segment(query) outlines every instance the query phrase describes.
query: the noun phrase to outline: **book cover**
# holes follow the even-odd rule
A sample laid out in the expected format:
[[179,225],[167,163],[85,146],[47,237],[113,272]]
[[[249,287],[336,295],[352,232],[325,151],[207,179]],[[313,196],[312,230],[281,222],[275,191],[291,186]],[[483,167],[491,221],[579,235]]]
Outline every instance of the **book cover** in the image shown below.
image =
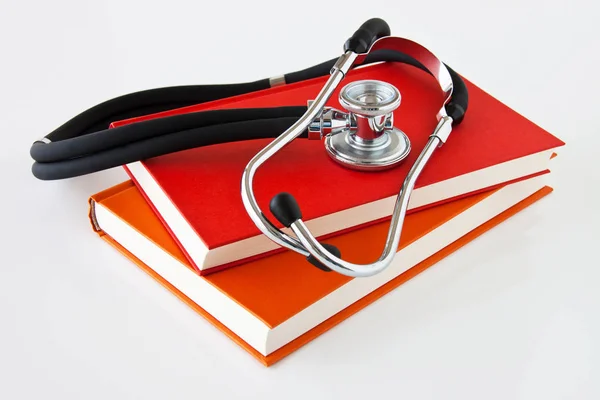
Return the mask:
[[[325,273],[312,266],[302,257],[292,252],[284,252],[206,276],[199,276],[179,247],[147,204],[139,191],[130,181],[90,197],[90,218],[95,230],[100,236],[265,365],[271,365],[307,343],[480,235],[551,192],[538,177],[528,180],[417,212],[407,217],[397,258],[398,264],[371,278],[351,278],[335,273]],[[377,257],[389,225],[384,222],[337,236],[331,241],[345,253],[345,258],[355,262],[367,262]]]
[[[321,142],[298,139],[276,155],[259,170],[255,178],[255,193],[262,210],[277,226],[281,227],[269,212],[268,202],[276,194],[283,191],[292,193],[300,204],[307,225],[319,238],[387,219],[391,213],[400,185],[436,124],[435,116],[443,99],[435,81],[425,72],[405,65],[386,63],[353,70],[343,84],[362,79],[380,79],[398,87],[402,95],[402,104],[395,113],[395,125],[407,133],[412,143],[412,153],[401,166],[391,170],[373,173],[352,171],[337,164],[328,157]],[[262,235],[247,215],[242,203],[240,192],[242,172],[247,163],[271,139],[263,139],[210,146],[180,152],[126,165],[126,169],[196,269],[201,272],[213,271],[276,252],[280,249]],[[437,151],[417,182],[409,207],[410,212],[492,188],[505,183],[547,172],[548,163],[553,153],[563,142],[503,104],[467,80],[470,99],[468,114],[463,123],[455,127],[447,143]],[[211,109],[303,105],[317,94],[325,80],[325,77],[180,109],[113,123],[117,126],[146,119]],[[339,108],[337,90],[328,105]]]

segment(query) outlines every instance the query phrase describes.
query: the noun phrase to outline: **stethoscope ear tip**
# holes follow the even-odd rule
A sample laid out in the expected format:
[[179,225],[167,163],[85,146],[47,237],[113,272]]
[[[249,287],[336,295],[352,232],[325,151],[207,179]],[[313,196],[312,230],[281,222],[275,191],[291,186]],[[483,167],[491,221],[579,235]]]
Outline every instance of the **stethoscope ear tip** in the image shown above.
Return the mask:
[[358,30],[348,39],[344,45],[344,51],[346,52],[351,51],[358,54],[367,52],[373,43],[373,42],[382,37],[390,36],[391,32],[389,25],[381,18],[371,18],[362,24]]
[[[270,211],[280,223],[289,228],[297,221],[302,220],[302,214],[298,204],[294,197],[290,193],[282,192],[272,198],[270,205]],[[307,257],[307,261],[319,269],[326,272],[332,271],[311,254]],[[341,251],[334,245],[321,243],[321,245],[332,255],[338,258],[341,258]]]
[[[323,264],[311,254],[306,258],[309,263],[310,263],[319,269],[326,272],[331,272],[332,270],[328,267]],[[330,244],[322,243],[320,244],[332,255],[333,255],[338,258],[341,258],[341,251],[335,246]]]
[[464,118],[466,111],[461,105],[454,102],[451,102],[446,105],[446,111],[448,115],[448,116],[452,118],[453,125],[457,125],[461,123]]
[[270,211],[280,223],[289,228],[293,223],[302,218],[302,214],[298,204],[294,197],[290,193],[282,192],[272,198],[270,205]]

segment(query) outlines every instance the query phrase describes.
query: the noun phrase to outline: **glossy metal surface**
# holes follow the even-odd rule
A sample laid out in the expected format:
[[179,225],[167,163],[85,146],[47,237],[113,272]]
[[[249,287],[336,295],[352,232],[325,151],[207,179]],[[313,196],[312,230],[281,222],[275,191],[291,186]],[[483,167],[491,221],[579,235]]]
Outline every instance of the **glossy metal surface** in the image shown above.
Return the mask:
[[[329,135],[345,132],[349,134],[355,134],[358,138],[363,139],[364,144],[368,146],[367,142],[378,138],[388,131],[393,130],[393,112],[400,104],[401,97],[399,92],[394,86],[382,81],[368,80],[351,82],[341,90],[339,97],[340,104],[347,109],[347,113],[333,108],[327,107],[312,121],[308,128],[309,139],[320,139]],[[381,148],[380,143],[373,144]],[[309,101],[309,107],[313,101]]]
[[397,109],[401,101],[401,95],[397,88],[386,82],[374,80],[363,80],[350,83],[341,89],[339,100],[341,105],[350,112],[365,117],[375,117],[387,115]]
[[356,53],[349,51],[340,56],[332,68],[330,72],[331,75],[335,75],[338,72],[342,73],[345,78],[345,75],[356,62],[356,58],[359,56]]
[[325,147],[329,156],[337,162],[351,169],[365,171],[378,171],[388,169],[396,166],[409,155],[411,148],[409,139],[402,131],[396,128],[393,128],[385,132],[385,134],[374,139],[366,140],[362,139],[357,133],[345,132],[334,135],[330,135],[325,138]]
[[286,77],[283,75],[278,76],[269,78],[269,81],[270,87],[274,87],[281,86],[286,84],[285,78]]
[[[350,114],[333,108],[325,107],[311,123],[308,128],[308,138],[312,140],[319,140],[328,135],[340,133],[345,130],[351,130],[356,129],[356,126],[351,119]],[[312,102],[309,102],[309,107],[310,105]]]
[[[356,132],[347,132],[347,135],[355,135],[365,142],[363,147],[368,147],[369,143],[382,136],[386,130],[390,131],[393,127],[393,112],[400,104],[401,99],[400,92],[392,85],[386,82],[371,80],[363,80],[350,83],[343,88],[340,93],[339,100],[340,104],[349,111],[351,120],[355,122],[356,128]],[[371,153],[370,157],[375,161],[376,156],[383,154]],[[373,143],[374,146],[381,147],[381,143]],[[345,138],[349,142],[353,140],[352,138]],[[344,151],[340,147],[338,151]]]
[[[391,168],[407,157],[410,151],[410,142],[407,136],[401,131],[393,127],[393,113],[400,104],[401,98],[400,92],[392,85],[385,82],[373,80],[354,81],[346,86],[341,90],[339,97],[340,104],[349,111],[347,128],[326,135],[325,147],[330,157],[337,162],[351,169],[367,171],[375,171]],[[320,121],[321,127],[324,121]]]

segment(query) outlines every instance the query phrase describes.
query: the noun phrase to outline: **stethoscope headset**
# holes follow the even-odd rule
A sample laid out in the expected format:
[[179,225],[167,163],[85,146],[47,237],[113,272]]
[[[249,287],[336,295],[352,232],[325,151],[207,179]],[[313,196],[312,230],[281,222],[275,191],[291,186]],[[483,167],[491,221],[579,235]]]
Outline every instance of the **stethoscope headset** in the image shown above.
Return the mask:
[[[251,159],[244,170],[241,185],[241,197],[249,216],[260,230],[275,243],[305,256],[310,263],[325,271],[334,271],[348,276],[361,277],[377,274],[389,266],[398,248],[404,219],[412,190],[419,175],[436,149],[446,142],[453,127],[463,120],[468,104],[468,90],[460,76],[424,47],[410,40],[390,36],[390,29],[385,21],[375,18],[365,22],[344,44],[344,52],[340,57],[303,70],[253,82],[227,85],[202,85],[159,88],[124,95],[99,104],[83,112],[32,144],[30,153],[35,162],[32,167],[33,175],[42,180],[54,180],[75,177],[178,151],[229,142],[268,138],[275,138]],[[393,126],[393,111],[400,105],[400,96],[396,88],[384,82],[372,80],[353,82],[341,89],[339,101],[349,112],[344,112],[324,106],[350,69],[378,62],[397,62],[411,65],[426,71],[434,77],[444,94],[445,100],[436,116],[438,123],[401,186],[394,208],[384,249],[380,257],[371,264],[355,264],[341,259],[340,251],[334,245],[319,243],[303,222],[300,208],[290,193],[280,193],[270,201],[270,210],[282,225],[291,229],[295,237],[284,232],[273,224],[261,211],[253,194],[253,177],[258,168],[272,156],[296,138],[324,139],[326,150],[332,159],[347,167],[359,170],[379,170],[393,167],[406,158],[410,150],[410,142],[404,133]],[[211,110],[159,118],[108,129],[112,122],[225,98],[319,77],[330,75],[317,97],[306,106]]]

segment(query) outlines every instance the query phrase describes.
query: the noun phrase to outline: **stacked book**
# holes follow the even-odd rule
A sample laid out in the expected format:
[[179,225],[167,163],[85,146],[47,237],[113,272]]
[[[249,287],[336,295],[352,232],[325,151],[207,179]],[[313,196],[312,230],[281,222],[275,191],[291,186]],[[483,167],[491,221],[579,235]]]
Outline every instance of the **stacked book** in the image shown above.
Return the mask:
[[[552,192],[546,181],[551,161],[563,142],[466,80],[469,93],[469,109],[464,122],[455,128],[446,144],[435,153],[419,179],[412,195],[398,250],[391,267],[369,278],[352,278],[316,268],[300,255],[283,249],[261,234],[245,211],[240,192],[242,172],[249,160],[272,139],[262,139],[222,144],[179,152],[123,166],[131,179],[90,197],[90,222],[98,235],[264,364],[271,365],[392,290],[401,290],[400,285],[503,221]],[[302,206],[304,221],[315,235],[340,249],[344,259],[358,264],[376,261],[383,248],[396,196],[406,175],[436,123],[435,116],[442,101],[434,80],[426,73],[410,66],[388,63],[351,70],[344,82],[373,78],[391,83],[402,92],[402,106],[394,113],[395,125],[408,134],[413,150],[401,166],[382,172],[358,172],[339,166],[328,157],[321,142],[298,139],[267,162],[255,176],[255,193],[262,210],[268,210],[268,202],[277,192],[291,192]],[[326,77],[123,121],[113,121],[113,127],[181,113],[223,108],[272,107],[304,104],[319,92]],[[335,92],[328,105],[340,109]],[[266,211],[269,220],[276,219]]]

